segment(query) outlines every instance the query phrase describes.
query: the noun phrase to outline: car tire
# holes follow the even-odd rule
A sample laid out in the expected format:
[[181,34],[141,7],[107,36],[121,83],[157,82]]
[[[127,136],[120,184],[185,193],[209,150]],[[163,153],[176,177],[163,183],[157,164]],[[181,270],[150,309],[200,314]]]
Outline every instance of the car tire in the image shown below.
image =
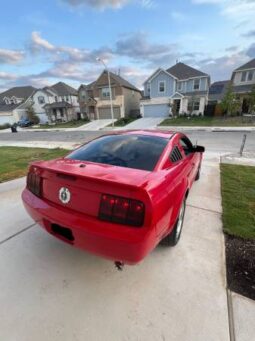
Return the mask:
[[171,247],[175,246],[179,242],[182,230],[185,213],[186,207],[186,199],[185,199],[182,204],[179,213],[179,215],[176,222],[174,227],[171,233],[166,236],[166,237],[162,239],[161,244],[165,246],[169,246]]
[[200,175],[201,165],[200,163],[195,179],[195,181],[198,181],[200,179]]

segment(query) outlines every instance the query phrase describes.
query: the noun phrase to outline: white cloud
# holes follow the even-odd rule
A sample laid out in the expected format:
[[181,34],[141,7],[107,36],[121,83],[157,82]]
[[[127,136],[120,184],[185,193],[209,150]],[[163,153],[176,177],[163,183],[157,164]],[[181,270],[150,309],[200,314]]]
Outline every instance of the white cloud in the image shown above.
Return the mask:
[[192,0],[193,3],[201,5],[206,4],[218,5],[219,6],[221,10],[221,14],[233,19],[235,19],[239,21],[242,21],[246,19],[253,19],[254,22],[255,10],[255,0]]
[[94,8],[98,9],[115,8],[120,8],[126,5],[131,0],[61,0],[72,6],[76,6],[85,5]]
[[17,79],[17,75],[10,73],[4,72],[0,72],[0,80],[5,80],[3,81],[11,80],[15,80]]
[[31,35],[31,46],[34,51],[37,51],[41,49],[44,49],[48,51],[55,51],[55,46],[50,43],[46,40],[42,38],[39,32],[34,31]]
[[31,42],[30,46],[32,52],[42,52],[47,53],[53,56],[55,62],[62,61],[67,61],[75,63],[96,63],[96,57],[104,58],[106,61],[112,59],[112,54],[111,49],[105,47],[95,50],[84,49],[74,48],[76,47],[60,46],[54,45],[45,39],[41,37],[40,32],[32,32],[31,38]]
[[14,64],[20,62],[25,56],[23,51],[14,50],[4,49],[0,49],[0,64]]

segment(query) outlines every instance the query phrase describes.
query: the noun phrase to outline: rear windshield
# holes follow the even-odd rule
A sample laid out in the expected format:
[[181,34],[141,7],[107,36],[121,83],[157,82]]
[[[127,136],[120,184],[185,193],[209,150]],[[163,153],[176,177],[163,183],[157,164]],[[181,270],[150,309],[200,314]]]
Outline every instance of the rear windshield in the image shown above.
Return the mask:
[[131,135],[108,135],[110,136],[105,136],[90,142],[87,144],[71,153],[67,158],[76,160],[87,161],[98,163],[113,165],[130,168],[151,171],[155,168],[157,162],[168,142],[168,139],[155,136]]

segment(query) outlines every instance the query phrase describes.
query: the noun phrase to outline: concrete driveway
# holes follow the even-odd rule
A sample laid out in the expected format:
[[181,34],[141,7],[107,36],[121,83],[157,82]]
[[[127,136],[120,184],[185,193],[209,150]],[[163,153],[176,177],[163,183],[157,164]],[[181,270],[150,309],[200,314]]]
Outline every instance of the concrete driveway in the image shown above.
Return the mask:
[[141,118],[132,122],[129,124],[125,126],[120,128],[115,128],[118,130],[124,130],[149,129],[153,129],[157,127],[165,118],[166,117],[163,117],[159,118]]
[[102,341],[139,340],[204,341],[229,340],[227,302],[225,286],[225,274],[223,240],[221,229],[221,214],[219,168],[218,163],[210,159],[204,162],[201,180],[194,185],[189,197],[183,233],[180,243],[174,248],[159,247],[139,265],[131,267],[126,266],[123,272],[116,271],[112,263],[67,245],[49,235],[30,220],[22,206],[20,195],[25,183],[25,178],[0,185],[0,209],[1,217],[0,240],[0,340],[42,341],[49,340],[60,341],[80,340]]

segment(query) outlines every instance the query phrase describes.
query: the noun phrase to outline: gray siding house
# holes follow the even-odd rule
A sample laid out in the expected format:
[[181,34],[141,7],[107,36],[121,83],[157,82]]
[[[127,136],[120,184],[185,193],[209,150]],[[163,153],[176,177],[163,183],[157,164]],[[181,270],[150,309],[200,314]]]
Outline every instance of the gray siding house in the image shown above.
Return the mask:
[[248,96],[255,87],[255,58],[233,71],[231,81],[233,89],[234,92],[241,103],[241,106],[240,111],[245,114],[250,112],[251,108],[250,108]]
[[144,97],[141,101],[140,109],[141,113],[144,117],[161,117],[175,115],[181,115],[187,113],[194,115],[203,115],[206,106],[208,102],[208,93],[210,85],[210,77],[209,75],[180,62],[166,70],[160,68],[154,72],[144,84]]

